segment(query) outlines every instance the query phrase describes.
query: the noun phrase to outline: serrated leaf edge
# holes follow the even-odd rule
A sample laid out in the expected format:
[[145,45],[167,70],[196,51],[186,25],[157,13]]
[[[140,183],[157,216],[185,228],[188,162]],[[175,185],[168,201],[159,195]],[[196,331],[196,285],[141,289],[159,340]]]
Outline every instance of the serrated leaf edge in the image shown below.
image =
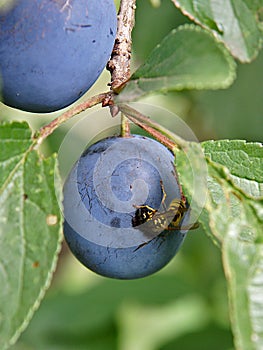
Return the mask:
[[[28,313],[25,317],[23,322],[18,328],[14,334],[10,339],[8,345],[7,343],[7,348],[15,344],[18,339],[21,335],[22,333],[27,327],[35,312],[39,307],[52,281],[52,277],[56,269],[60,251],[61,251],[61,244],[63,240],[63,230],[62,228],[63,218],[61,215],[59,223],[60,229],[58,235],[59,239],[58,242],[57,249],[55,252],[51,267],[47,275],[45,283],[41,289],[39,294],[35,302],[31,307],[28,312]],[[55,155],[53,155],[53,158],[55,158]],[[47,159],[43,159],[44,162]],[[56,170],[57,168],[57,162],[56,164]],[[26,154],[28,155],[30,151]]]
[[256,146],[260,148],[263,148],[263,144],[260,142],[253,142],[241,139],[223,139],[219,140],[213,140],[203,141],[202,144],[203,145],[211,143],[215,143],[214,144],[222,142],[227,142],[231,143],[232,142],[236,142],[242,145],[247,146],[245,145],[252,146]]
[[[149,82],[153,79],[154,81],[161,80],[166,80],[170,78],[166,76],[154,78],[147,78],[136,77],[136,74],[140,67],[134,72],[129,81],[124,87],[119,94],[115,99],[116,103],[125,102],[129,102],[138,100],[148,95],[158,94],[158,92],[165,93],[169,91],[194,90],[209,90],[226,89],[233,83],[236,78],[236,64],[230,53],[230,51],[225,47],[224,43],[214,36],[213,37],[212,33],[205,28],[192,24],[184,24],[175,29],[172,30],[163,40],[169,35],[178,32],[186,30],[187,31],[191,31],[200,32],[204,33],[212,38],[223,55],[227,62],[229,68],[229,72],[228,76],[223,82],[219,83],[211,83],[209,87],[204,87],[202,83],[198,84],[199,83],[191,83],[177,84],[177,86],[173,88],[161,88],[157,90],[148,92],[140,89],[140,82],[146,81]],[[142,92],[139,97],[122,98],[122,92],[126,93],[125,92],[125,86],[131,86],[132,84],[136,87]],[[154,51],[160,47],[161,43],[154,48],[150,54],[151,55]],[[144,65],[143,63],[141,67]]]
[[[210,157],[205,150],[206,149],[202,146],[204,145],[213,143],[215,144],[221,142],[237,142],[244,146],[250,146],[252,145],[257,147],[261,150],[263,148],[263,144],[259,142],[248,142],[245,140],[236,140],[225,139],[221,140],[211,140],[202,142],[201,145],[204,151],[205,156],[207,160],[211,163],[213,163],[225,168],[225,173],[228,177],[231,182],[231,184],[241,192],[246,195],[247,198],[254,200],[259,200],[259,201],[263,199],[263,196],[256,197],[249,194],[244,191],[237,185],[233,182],[232,177],[233,176],[234,176],[241,179],[246,179],[245,177],[242,177],[232,174],[227,166],[221,164],[211,159]],[[248,179],[246,180],[253,181],[259,184],[261,183],[255,180]]]
[[[237,65],[233,59],[229,50],[224,44],[222,41],[217,38],[206,28],[201,27],[191,23],[192,24],[184,24],[179,26],[179,27],[174,29],[169,33],[167,35],[163,40],[165,40],[165,38],[171,34],[175,34],[178,32],[184,31],[197,32],[201,32],[205,34],[214,40],[218,47],[224,55],[229,67],[229,76],[223,83],[221,88],[225,88],[229,86],[235,80],[236,76],[236,69]],[[218,89],[218,83],[216,86],[216,83],[214,88],[212,85],[211,89]],[[194,85],[189,84],[189,89],[193,89]],[[151,52],[153,52],[159,47],[161,43],[156,46],[156,48]],[[206,90],[208,88],[200,88],[198,89],[202,89]],[[195,85],[199,86],[199,83]],[[131,76],[131,81],[133,80]],[[139,66],[138,71],[140,68]]]
[[252,200],[258,201],[259,202],[263,200],[263,196],[254,198],[256,197],[251,196],[236,185],[233,181],[231,177],[231,173],[229,169],[225,166],[212,160],[210,157],[206,156],[205,156],[207,163],[211,164],[217,171],[223,172],[224,176],[224,179],[229,183],[231,187],[247,199]]
[[[182,13],[184,15],[197,24],[208,31],[220,42],[231,52],[231,55],[237,59],[242,63],[249,63],[256,59],[259,53],[262,48],[263,42],[263,36],[259,39],[257,47],[255,49],[255,53],[250,58],[246,59],[241,59],[237,56],[233,54],[226,44],[222,37],[217,31],[213,30],[198,19],[197,16],[194,16],[187,11],[184,6],[181,5],[178,0],[171,0],[174,4]],[[259,30],[260,28],[262,32],[262,30],[260,27]],[[259,28],[259,23],[258,26]]]
[[[13,336],[11,337],[3,350],[7,349],[11,346],[14,345],[21,334],[27,327],[35,312],[38,308],[45,295],[47,290],[52,282],[52,277],[56,269],[59,253],[61,249],[61,244],[63,240],[62,224],[63,220],[62,215],[59,222],[60,229],[58,234],[59,238],[56,252],[55,252],[51,267],[47,275],[46,281],[41,289],[39,294],[35,302],[29,310],[22,323],[17,329]],[[3,188],[5,188],[5,184],[9,182],[12,178],[19,167],[24,164],[27,157],[30,152],[34,151],[33,148],[35,144],[33,140],[27,151],[23,153],[22,157],[10,173],[4,183],[1,187],[0,192],[0,196]],[[5,125],[11,126],[17,124],[27,126],[25,130],[30,128],[26,121],[21,123],[14,121],[11,122],[1,122],[0,126]],[[42,158],[40,154],[38,154],[40,158]],[[53,155],[54,160],[56,155]],[[56,170],[57,168],[57,162],[56,164]],[[41,159],[44,161],[46,159]],[[23,219],[20,221],[23,222]]]

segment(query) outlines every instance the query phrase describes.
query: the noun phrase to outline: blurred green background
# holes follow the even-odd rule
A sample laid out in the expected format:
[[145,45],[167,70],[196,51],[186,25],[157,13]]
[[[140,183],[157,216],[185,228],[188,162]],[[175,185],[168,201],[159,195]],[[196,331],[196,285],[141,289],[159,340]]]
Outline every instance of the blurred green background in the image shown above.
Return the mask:
[[[140,280],[130,281],[118,281],[100,277],[81,266],[69,252],[64,244],[59,260],[58,267],[51,286],[44,300],[29,326],[12,350],[98,350],[102,349],[131,350],[228,350],[233,349],[233,341],[230,329],[226,284],[221,263],[220,251],[211,241],[201,229],[189,233],[182,248],[170,264],[154,275]],[[255,61],[248,65],[238,65],[237,79],[229,89],[217,91],[186,91],[148,97],[144,101],[162,106],[172,111],[182,118],[192,129],[200,141],[210,139],[243,139],[262,142],[263,90],[263,52]],[[188,21],[174,6],[170,0],[162,0],[159,8],[154,8],[148,0],[138,0],[137,7],[136,26],[133,33],[134,47],[133,68],[137,67],[143,61],[154,46],[172,29]],[[58,113],[41,116],[12,109],[0,104],[1,119],[27,120],[34,130],[55,117]],[[78,118],[85,116],[85,112],[56,131],[43,146],[42,153],[49,154],[58,150],[67,132]],[[109,79],[109,73],[105,71],[92,89],[87,93],[86,97],[106,90]]]

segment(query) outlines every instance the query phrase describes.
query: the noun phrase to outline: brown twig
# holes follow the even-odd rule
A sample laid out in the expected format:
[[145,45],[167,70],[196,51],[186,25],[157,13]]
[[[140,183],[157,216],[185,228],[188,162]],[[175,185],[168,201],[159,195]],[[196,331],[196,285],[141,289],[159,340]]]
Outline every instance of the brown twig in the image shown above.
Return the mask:
[[35,139],[37,139],[37,145],[41,144],[43,140],[51,134],[52,134],[55,129],[68,120],[74,116],[89,108],[90,108],[100,103],[105,103],[106,100],[110,100],[112,94],[113,93],[109,92],[107,93],[103,93],[92,97],[82,103],[78,104],[79,105],[74,106],[53,120],[48,124],[44,126],[39,130],[35,136]]
[[130,68],[131,52],[132,42],[131,35],[133,27],[135,22],[135,18],[136,0],[121,0],[118,16],[118,25],[116,38],[110,61],[108,63],[107,68],[111,74],[111,87],[113,91],[118,92],[119,88],[130,78]]
[[157,130],[148,125],[145,124],[132,116],[127,114],[127,118],[131,120],[133,123],[137,125],[144,130],[154,137],[157,140],[165,146],[172,151],[177,147],[176,143],[171,140]]
[[171,143],[174,143],[174,147],[177,148],[183,148],[187,147],[188,143],[187,141],[186,141],[178,135],[175,134],[170,131],[169,130],[158,123],[154,121],[150,118],[144,115],[138,111],[134,109],[128,105],[122,104],[119,105],[119,110],[123,113],[130,119],[130,116],[134,119],[141,123],[141,125],[144,125],[149,127],[153,130],[155,130],[155,134],[151,134],[155,137],[155,135],[163,135],[166,139],[171,141]]

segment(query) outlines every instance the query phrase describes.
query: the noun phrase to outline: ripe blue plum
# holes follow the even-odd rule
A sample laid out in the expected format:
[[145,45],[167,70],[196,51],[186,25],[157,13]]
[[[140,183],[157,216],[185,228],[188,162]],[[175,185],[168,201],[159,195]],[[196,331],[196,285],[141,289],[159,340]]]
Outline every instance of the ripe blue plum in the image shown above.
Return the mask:
[[2,90],[3,102],[12,107],[32,112],[51,112],[70,105],[85,93],[95,82],[104,68],[110,56],[114,43],[116,33],[117,19],[115,6],[113,0],[17,0],[13,8],[6,13],[0,13],[0,74],[2,82]]
[[[133,135],[129,137],[112,137],[101,140],[87,148],[73,167],[64,184],[64,235],[70,249],[80,262],[93,271],[104,276],[121,279],[134,279],[149,275],[159,270],[169,262],[174,256],[183,242],[186,232],[182,227],[188,223],[188,209],[177,229],[167,230],[163,228],[158,230],[145,230],[145,226],[149,221],[145,220],[142,208],[147,209],[150,214],[153,209],[158,213],[164,212],[173,200],[182,198],[174,165],[174,155],[160,143],[152,139],[137,135]],[[141,212],[141,222],[134,226],[134,219]]]

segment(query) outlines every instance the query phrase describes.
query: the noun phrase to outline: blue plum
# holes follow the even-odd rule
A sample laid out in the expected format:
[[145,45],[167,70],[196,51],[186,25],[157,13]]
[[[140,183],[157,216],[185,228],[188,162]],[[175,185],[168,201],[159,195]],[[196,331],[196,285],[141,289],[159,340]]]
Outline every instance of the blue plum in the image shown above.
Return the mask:
[[0,13],[0,75],[2,79],[2,90],[3,102],[10,106],[27,111],[40,113],[54,111],[70,105],[85,93],[95,82],[104,68],[110,56],[114,43],[116,33],[117,19],[115,6],[113,0],[17,0],[13,8],[6,13]]
[[[112,137],[101,140],[87,148],[73,167],[64,184],[64,235],[70,249],[80,262],[93,271],[104,276],[121,279],[134,279],[149,275],[159,270],[173,258],[183,241],[187,231],[182,228],[171,230],[162,229],[152,232],[145,230],[146,221],[134,226],[134,219],[140,207],[157,210],[162,213],[175,198],[182,199],[174,165],[174,155],[160,143],[152,139],[137,135],[126,138],[120,137]],[[186,225],[188,220],[188,210],[179,224]]]

